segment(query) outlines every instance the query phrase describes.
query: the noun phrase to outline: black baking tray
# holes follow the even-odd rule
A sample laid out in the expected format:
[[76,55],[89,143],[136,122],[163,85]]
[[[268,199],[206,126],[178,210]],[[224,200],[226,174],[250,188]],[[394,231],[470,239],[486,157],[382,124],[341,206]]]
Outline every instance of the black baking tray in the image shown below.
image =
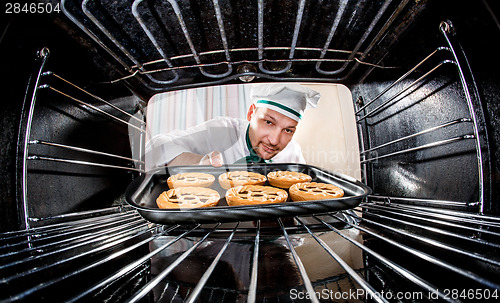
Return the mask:
[[[227,165],[217,168],[210,166],[176,166],[157,169],[142,175],[133,181],[126,190],[126,201],[137,210],[148,221],[160,224],[199,223],[209,223],[242,221],[323,213],[354,208],[359,205],[363,198],[371,193],[371,189],[367,186],[353,178],[343,175],[329,172],[314,166],[302,164],[244,164],[240,165]],[[241,206],[228,206],[225,200],[226,190],[222,189],[218,182],[219,175],[230,171],[248,171],[260,173],[264,175],[275,170],[285,170],[305,173],[311,176],[313,182],[319,182],[332,184],[344,189],[344,197],[340,198],[323,200],[294,202],[289,200],[283,203]],[[189,172],[201,172],[214,175],[216,179],[211,188],[219,192],[221,199],[218,206],[212,207],[188,209],[159,209],[156,204],[156,198],[164,191],[168,190],[167,180],[170,175]]]

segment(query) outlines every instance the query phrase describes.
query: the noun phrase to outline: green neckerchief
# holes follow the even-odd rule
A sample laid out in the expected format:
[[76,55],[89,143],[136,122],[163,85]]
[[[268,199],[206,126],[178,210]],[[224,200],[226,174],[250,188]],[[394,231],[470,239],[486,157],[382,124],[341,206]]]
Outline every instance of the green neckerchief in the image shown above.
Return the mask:
[[[246,142],[250,155],[242,158],[236,161],[235,164],[246,163],[267,163],[265,162],[267,161],[263,159],[259,156],[257,154],[254,150],[251,144],[249,137],[249,124],[246,131]],[[266,162],[270,162],[272,161],[270,159]]]

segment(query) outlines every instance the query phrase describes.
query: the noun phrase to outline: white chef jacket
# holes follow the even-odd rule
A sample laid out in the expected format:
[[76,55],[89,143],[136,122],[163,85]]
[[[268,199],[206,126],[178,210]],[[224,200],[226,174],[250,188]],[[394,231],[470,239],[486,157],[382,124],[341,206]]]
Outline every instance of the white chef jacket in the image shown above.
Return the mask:
[[[228,117],[218,117],[201,124],[190,128],[184,131],[178,130],[173,131],[167,134],[159,134],[150,139],[146,145],[146,155],[145,160],[146,170],[164,166],[183,152],[189,152],[204,155],[211,153],[213,151],[219,151],[222,155],[225,164],[232,164],[241,159],[250,155],[250,148],[247,142],[246,136],[249,125],[248,121],[240,119]],[[299,144],[292,140],[284,149],[271,159],[265,162],[280,163],[305,163]]]

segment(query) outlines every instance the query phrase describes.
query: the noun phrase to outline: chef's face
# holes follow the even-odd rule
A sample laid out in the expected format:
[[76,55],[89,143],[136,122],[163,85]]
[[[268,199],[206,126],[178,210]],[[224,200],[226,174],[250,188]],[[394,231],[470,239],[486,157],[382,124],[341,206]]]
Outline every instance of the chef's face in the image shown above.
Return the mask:
[[247,118],[250,122],[249,137],[251,145],[256,153],[262,158],[266,160],[270,159],[273,157],[286,147],[291,140],[296,129],[298,122],[282,114],[270,109],[261,107],[257,108],[253,104],[248,111]]

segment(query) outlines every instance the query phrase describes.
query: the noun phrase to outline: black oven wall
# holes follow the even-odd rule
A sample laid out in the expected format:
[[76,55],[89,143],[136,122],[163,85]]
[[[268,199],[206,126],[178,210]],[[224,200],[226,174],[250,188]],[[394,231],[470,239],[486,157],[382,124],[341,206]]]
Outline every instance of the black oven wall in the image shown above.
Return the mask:
[[[50,52],[43,71],[52,72],[93,94],[107,100],[115,100],[121,108],[130,113],[136,113],[142,101],[123,85],[109,85],[109,80],[117,76],[117,72],[105,58],[98,56],[93,47],[89,47],[84,40],[75,39],[62,29],[57,20],[45,15],[38,15],[4,14],[1,18],[0,56],[5,59],[2,82],[3,97],[0,116],[2,128],[0,166],[0,206],[2,210],[0,220],[0,231],[16,230],[24,226],[23,191],[19,181],[23,170],[23,149],[32,91],[40,63],[37,54],[45,46]],[[40,84],[49,86],[39,91],[32,123],[30,140],[40,140],[59,143],[126,156],[130,156],[129,128],[58,92],[71,93],[75,99],[88,102],[119,117],[123,115],[104,105],[55,76],[44,76]],[[118,171],[114,169],[63,163],[52,161],[28,161],[29,175],[27,197],[32,202],[27,210],[32,218],[42,218],[47,216],[106,207],[122,195],[126,186],[132,179],[134,173]],[[30,147],[31,154],[101,163],[104,157],[33,143]],[[108,164],[124,164],[119,160],[111,160]]]
[[[444,126],[431,132],[409,138],[365,154],[374,161],[366,161],[368,183],[380,196],[417,198],[435,200],[464,202],[466,210],[477,211],[480,198],[479,174],[475,139],[467,136],[473,133],[473,122],[458,119],[470,117],[467,100],[456,66],[445,61],[452,58],[440,50],[436,56],[418,67],[412,75],[399,83],[376,102],[359,113],[365,138],[364,149],[369,149],[438,126]],[[358,108],[370,101],[413,66],[422,60],[439,46],[447,46],[446,40],[437,25],[448,20],[454,27],[454,33],[449,36],[458,54],[471,95],[471,100],[477,120],[482,154],[484,205],[484,213],[497,214],[500,210],[498,199],[500,165],[499,160],[500,130],[498,125],[500,110],[497,100],[500,92],[499,62],[490,56],[492,41],[498,41],[500,34],[500,27],[498,23],[498,5],[488,1],[471,5],[454,5],[447,1],[436,1],[431,3],[405,36],[401,37],[381,63],[385,66],[405,66],[405,69],[375,70],[361,83],[352,86],[353,99],[359,101]],[[432,148],[424,148],[411,152],[398,152],[427,146],[436,143],[444,143]],[[399,89],[405,93],[392,98]],[[384,106],[376,107],[385,101],[389,101]],[[385,157],[396,151],[396,155]],[[462,49],[468,61],[462,55]],[[432,70],[429,76],[424,75]]]

